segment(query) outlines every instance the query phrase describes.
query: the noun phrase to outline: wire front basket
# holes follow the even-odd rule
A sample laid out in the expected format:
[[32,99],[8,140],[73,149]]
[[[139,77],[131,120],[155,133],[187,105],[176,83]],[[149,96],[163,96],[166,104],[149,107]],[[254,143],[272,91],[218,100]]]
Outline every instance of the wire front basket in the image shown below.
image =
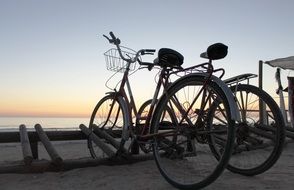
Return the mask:
[[[110,49],[104,53],[106,64],[106,66],[107,70],[117,72],[124,72],[126,69],[128,64],[129,63],[125,61],[120,57],[119,52],[117,49],[113,48],[111,49]],[[132,58],[135,57],[136,53],[134,50],[125,47],[121,47],[121,51],[124,57],[128,58]],[[131,63],[129,68],[131,72],[132,71],[136,69],[136,62],[132,63]]]

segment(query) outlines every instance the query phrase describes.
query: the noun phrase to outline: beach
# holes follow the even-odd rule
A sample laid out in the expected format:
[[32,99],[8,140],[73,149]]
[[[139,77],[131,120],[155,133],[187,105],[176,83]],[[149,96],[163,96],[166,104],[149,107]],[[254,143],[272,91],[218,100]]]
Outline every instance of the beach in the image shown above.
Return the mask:
[[[133,164],[113,166],[108,166],[102,165],[94,167],[80,168],[62,172],[29,173],[25,174],[0,174],[0,189],[3,190],[56,190],[92,190],[96,189],[103,190],[137,190],[135,189],[148,190],[154,189],[165,190],[176,189],[169,185],[160,174],[157,168],[154,159]],[[227,170],[212,184],[205,188],[210,190],[223,189],[233,190],[261,189],[293,189],[294,183],[294,142],[289,142],[285,147],[283,154],[276,164],[268,171],[260,175],[252,177],[247,177],[232,173]],[[90,156],[85,139],[77,141],[59,141],[53,142],[56,149],[63,159],[82,159]],[[20,143],[8,143],[6,144],[0,144],[0,164],[3,165],[22,160],[22,153]],[[39,142],[39,159],[50,159],[44,148]]]

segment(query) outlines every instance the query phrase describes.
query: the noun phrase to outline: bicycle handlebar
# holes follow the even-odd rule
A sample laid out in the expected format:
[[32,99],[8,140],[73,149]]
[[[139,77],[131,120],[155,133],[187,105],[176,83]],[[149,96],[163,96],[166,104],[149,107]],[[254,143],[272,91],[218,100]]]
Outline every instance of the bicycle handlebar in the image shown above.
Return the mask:
[[120,39],[116,37],[112,31],[110,33],[109,31],[110,39],[108,36],[104,35],[103,35],[109,42],[110,43],[115,45],[116,46],[120,56],[123,60],[129,62],[129,63],[133,63],[137,61],[139,56],[142,55],[147,55],[145,54],[153,55],[156,50],[154,49],[142,49],[137,52],[135,56],[136,57],[130,58],[125,58],[122,53],[120,46],[121,41],[120,40]]
[[114,33],[113,32],[109,32],[109,34],[111,38],[107,37],[109,36],[103,35],[109,42],[110,43],[114,43],[112,44],[119,45],[120,43],[120,39],[115,37]]
[[109,33],[112,38],[112,39],[116,39],[116,38],[112,31]]
[[157,51],[154,49],[143,49],[145,50],[141,52],[141,55],[146,55],[147,54],[152,55]]
[[155,65],[154,63],[144,62],[143,62],[138,59],[139,60],[137,60],[139,64],[143,66],[147,66],[146,69],[147,67],[150,72]]

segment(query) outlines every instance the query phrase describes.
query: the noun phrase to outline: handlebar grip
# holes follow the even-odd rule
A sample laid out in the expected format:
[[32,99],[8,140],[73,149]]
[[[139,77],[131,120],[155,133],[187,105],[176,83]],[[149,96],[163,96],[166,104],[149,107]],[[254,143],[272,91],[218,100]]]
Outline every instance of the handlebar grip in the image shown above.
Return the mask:
[[153,55],[155,51],[156,53],[156,50],[154,49],[143,49],[145,50],[141,51],[141,55],[147,55],[145,54]]
[[112,39],[115,40],[116,40],[116,38],[112,31],[109,33]]
[[114,32],[111,32],[109,33],[112,39],[111,38],[110,43],[112,43],[116,45],[119,45],[120,43],[120,39],[119,38],[115,38],[117,37],[112,33]]
[[139,62],[140,65],[146,66],[150,66],[153,65],[151,66],[155,65],[153,63],[145,62]]
[[157,51],[154,49],[146,49],[145,52],[148,53],[155,53]]

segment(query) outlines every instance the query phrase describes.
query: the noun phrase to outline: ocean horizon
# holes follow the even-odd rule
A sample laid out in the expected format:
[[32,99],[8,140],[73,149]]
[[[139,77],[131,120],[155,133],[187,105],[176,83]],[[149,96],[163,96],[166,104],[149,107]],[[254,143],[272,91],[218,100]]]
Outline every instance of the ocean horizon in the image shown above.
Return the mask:
[[1,117],[0,115],[0,131],[17,131],[19,130],[19,126],[23,124],[27,127],[28,130],[33,129],[36,124],[40,124],[44,129],[57,130],[79,130],[79,125],[82,124],[88,125],[90,118],[86,117],[17,117],[13,116],[9,117]]

